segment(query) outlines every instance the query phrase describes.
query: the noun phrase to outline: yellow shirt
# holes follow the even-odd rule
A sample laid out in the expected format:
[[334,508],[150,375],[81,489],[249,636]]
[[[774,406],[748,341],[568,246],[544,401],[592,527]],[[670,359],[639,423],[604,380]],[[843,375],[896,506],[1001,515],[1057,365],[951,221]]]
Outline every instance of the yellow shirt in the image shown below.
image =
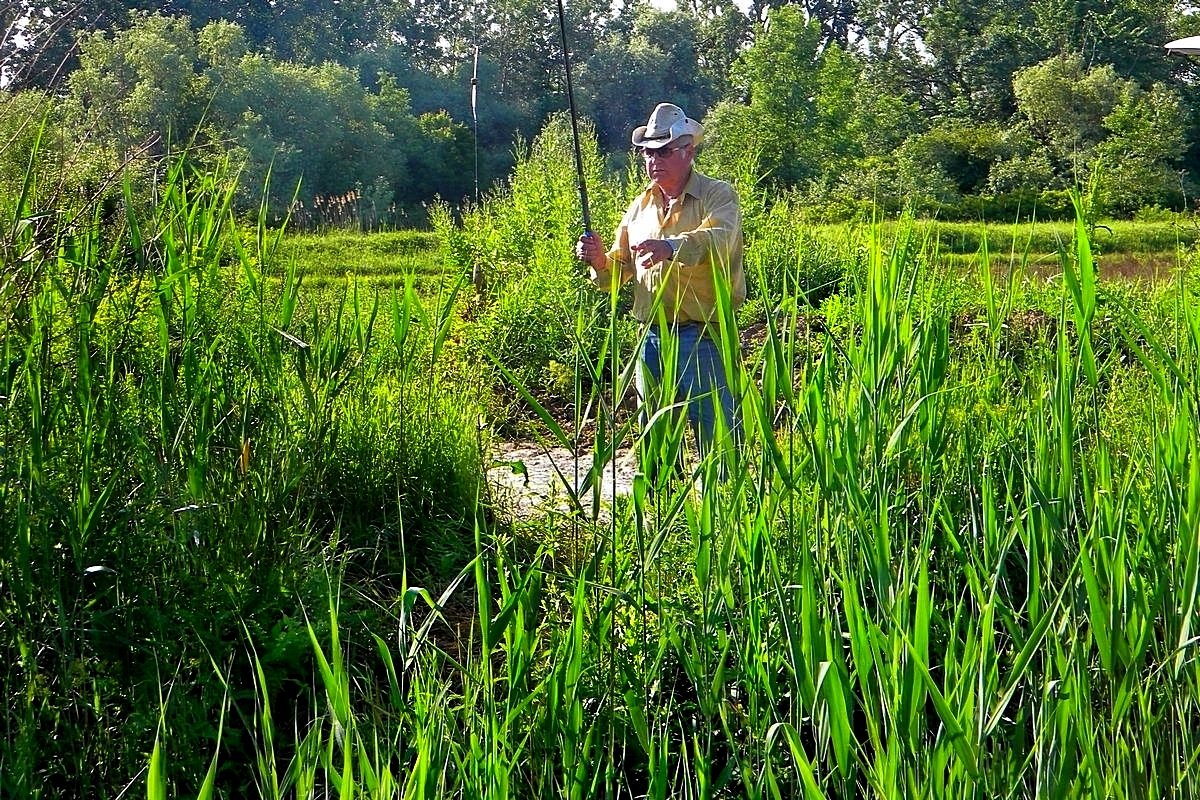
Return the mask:
[[[652,183],[630,205],[616,231],[614,244],[607,254],[607,267],[604,271],[591,270],[592,281],[604,291],[612,285],[611,270],[619,268],[619,284],[635,279],[632,314],[643,323],[656,321],[656,302],[660,299],[668,322],[714,322],[716,317],[716,298],[714,278],[726,282],[735,308],[744,300],[746,291],[743,267],[743,241],[740,210],[736,193],[728,183],[707,177],[693,169],[683,192],[673,203]],[[644,267],[636,263],[631,245],[650,239],[666,239],[675,249],[674,259]]]

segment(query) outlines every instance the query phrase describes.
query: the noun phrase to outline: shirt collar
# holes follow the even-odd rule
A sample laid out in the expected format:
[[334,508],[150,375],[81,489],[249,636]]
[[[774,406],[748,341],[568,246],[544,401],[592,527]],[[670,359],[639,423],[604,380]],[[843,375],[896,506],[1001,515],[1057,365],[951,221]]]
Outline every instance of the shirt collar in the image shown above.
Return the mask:
[[[698,171],[693,166],[680,196],[691,195],[696,198],[700,197],[697,185],[700,179]],[[646,191],[649,196],[659,199],[665,206],[668,200],[659,188],[651,181],[647,186]]]

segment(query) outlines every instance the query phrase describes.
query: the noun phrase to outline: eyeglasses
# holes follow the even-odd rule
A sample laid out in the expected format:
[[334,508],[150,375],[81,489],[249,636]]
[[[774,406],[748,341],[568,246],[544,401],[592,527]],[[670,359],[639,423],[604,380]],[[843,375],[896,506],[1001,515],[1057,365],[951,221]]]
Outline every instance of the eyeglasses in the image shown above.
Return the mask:
[[690,146],[685,144],[672,147],[664,147],[655,149],[647,148],[635,148],[636,153],[643,158],[648,160],[653,157],[657,157],[661,159],[670,157],[676,152],[684,149]]

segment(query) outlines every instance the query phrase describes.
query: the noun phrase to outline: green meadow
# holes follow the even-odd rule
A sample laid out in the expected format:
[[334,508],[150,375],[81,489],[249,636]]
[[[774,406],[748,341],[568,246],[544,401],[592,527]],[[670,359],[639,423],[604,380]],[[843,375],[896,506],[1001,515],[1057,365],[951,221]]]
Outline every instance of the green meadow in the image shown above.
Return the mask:
[[[436,286],[446,280],[446,267],[442,259],[442,239],[430,231],[405,230],[390,232],[337,232],[325,234],[288,234],[282,241],[282,257],[292,260],[309,281],[331,282],[347,278],[376,282],[394,281],[400,276],[414,274],[423,293],[436,293]],[[894,238],[901,226],[924,239],[935,240],[940,263],[970,270],[979,260],[986,244],[987,255],[999,266],[1013,265],[1025,271],[1049,273],[1060,268],[1059,253],[1070,246],[1076,233],[1072,222],[1015,223],[1011,224],[892,220],[874,225],[883,237]],[[1200,236],[1200,225],[1181,214],[1178,219],[1152,222],[1108,220],[1089,235],[1099,275],[1157,282],[1171,278],[1181,259],[1190,253]],[[868,223],[839,224],[801,223],[809,237],[835,244],[863,229]]]
[[[639,333],[625,314],[626,297],[586,286],[571,253],[580,222],[562,124],[534,141],[505,186],[458,215],[435,209],[430,231],[306,234],[247,224],[233,213],[229,176],[170,169],[145,205],[127,197],[116,217],[85,205],[45,214],[32,179],[0,223],[0,526],[0,687],[7,710],[0,742],[0,797],[933,798],[1187,796],[1200,768],[1200,666],[1196,625],[1200,574],[1200,318],[1194,220],[1094,221],[1082,195],[1075,223],[968,224],[906,219],[811,225],[794,199],[746,197],[750,300],[736,311],[724,297],[718,338],[733,372],[746,449],[695,460],[678,425],[643,434],[623,408]],[[519,436],[582,453],[563,504],[516,516],[484,479],[500,440]],[[686,472],[638,472],[628,495],[597,504],[605,462],[635,442],[664,468],[685,454]],[[596,230],[611,230],[629,189],[587,158]]]

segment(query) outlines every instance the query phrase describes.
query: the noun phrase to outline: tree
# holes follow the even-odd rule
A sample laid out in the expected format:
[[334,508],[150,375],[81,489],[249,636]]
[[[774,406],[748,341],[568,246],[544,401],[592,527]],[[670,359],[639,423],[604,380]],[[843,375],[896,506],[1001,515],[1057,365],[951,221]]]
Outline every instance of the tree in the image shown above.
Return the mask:
[[200,112],[194,81],[198,52],[195,38],[186,20],[153,14],[141,17],[134,27],[109,36],[103,32],[88,34],[80,40],[80,67],[70,74],[67,117],[74,128],[115,144],[124,159],[146,147],[152,153],[160,153],[168,141],[186,141],[196,126]]
[[902,157],[918,171],[931,175],[944,176],[949,192],[958,197],[986,192],[991,168],[1005,150],[1004,133],[997,124],[968,124],[952,120],[937,123],[928,130],[909,138],[902,147]]
[[1119,214],[1129,214],[1149,204],[1175,205],[1182,193],[1181,174],[1177,169],[1186,147],[1185,131],[1189,117],[1177,93],[1157,83],[1144,92],[1131,81],[1123,86],[1120,98],[1104,120],[1104,127],[1110,133],[1097,147],[1102,200],[1109,211]]
[[859,21],[859,0],[751,0],[749,8],[750,15],[756,20],[764,23],[775,10],[791,5],[798,6],[806,20],[814,22],[820,27],[820,50],[834,44],[847,49],[852,41],[858,38],[861,28]]
[[761,34],[734,64],[733,83],[742,100],[723,103],[714,111],[708,155],[719,170],[735,173],[748,169],[756,176],[782,186],[826,185],[864,156],[894,150],[915,127],[914,109],[907,103],[864,82],[863,60],[835,45],[823,48],[821,28],[794,5],[772,10]]
[[628,148],[632,128],[644,121],[658,102],[674,102],[694,117],[702,118],[716,97],[715,89],[698,69],[700,25],[695,18],[681,12],[664,12],[646,8],[639,13],[629,34],[625,36],[609,35],[580,69],[578,79],[580,106],[595,123],[601,147],[609,151]]
[[697,22],[697,63],[702,81],[713,89],[716,97],[727,96],[731,90],[730,77],[732,66],[738,54],[750,44],[752,37],[751,21],[732,0],[691,0],[688,9]]
[[[1050,164],[1055,184],[1063,187],[1087,183],[1098,175],[1102,198],[1113,212],[1130,213],[1146,203],[1169,202],[1180,186],[1175,168],[1184,153],[1186,116],[1178,94],[1159,83],[1143,90],[1134,80],[1119,76],[1111,64],[1088,69],[1081,54],[1053,58],[1018,72],[1013,82],[1030,147],[1013,158]],[[1003,169],[1001,174],[1012,175],[1017,170]]]
[[733,72],[733,84],[744,100],[741,109],[724,112],[721,125],[714,132],[713,150],[730,161],[738,155],[727,151],[731,148],[748,147],[757,152],[757,172],[780,184],[793,185],[816,175],[819,170],[817,146],[813,136],[822,32],[818,23],[807,21],[798,7],[788,6],[773,10],[754,44],[736,60]]
[[855,46],[872,64],[890,64],[897,61],[919,62],[921,53],[924,47],[922,43],[923,30],[922,19],[927,7],[924,0],[859,0],[858,28]]
[[[5,34],[0,40],[0,65],[4,69],[11,88],[17,90],[31,88],[48,89],[57,88],[78,65],[79,52],[77,46],[79,35],[113,28],[129,18],[130,9],[153,11],[157,3],[123,3],[110,0],[18,0],[4,6],[2,18]],[[19,20],[20,36],[14,34]]]
[[418,122],[424,144],[420,153],[411,154],[409,159],[410,181],[408,185],[400,187],[400,197],[411,204],[437,197],[456,204],[471,196],[473,185],[473,172],[463,167],[471,163],[472,153],[471,133],[464,126],[454,121],[445,111],[420,115]]
[[[245,192],[254,194],[270,169],[275,208],[284,207],[299,183],[301,200],[310,204],[316,196],[341,194],[359,185],[370,185],[382,176],[393,182],[397,165],[406,163],[391,132],[376,118],[378,107],[351,69],[331,63],[313,66],[277,61],[261,54],[248,54],[237,63],[236,72],[215,94],[210,111],[215,131],[230,130],[233,144],[247,159]],[[389,104],[386,118],[395,126],[397,109]]]
[[1164,56],[1162,45],[1174,38],[1177,31],[1181,31],[1180,5],[1174,0],[1032,0],[1033,32],[1048,54],[1079,54],[1088,67],[1111,64],[1117,75],[1133,79],[1143,86],[1169,79],[1180,66]]
[[185,19],[153,14],[140,16],[130,28],[112,34],[92,33],[82,40],[80,68],[72,74],[64,110],[70,128],[94,148],[115,150],[120,158],[162,155],[169,143],[178,149],[189,145],[188,157],[199,162],[230,157],[242,168],[240,202],[252,207],[269,174],[272,208],[282,213],[299,186],[299,199],[309,207],[318,196],[369,195],[376,206],[387,206],[396,196],[413,205],[437,195],[457,201],[469,192],[470,132],[445,114],[415,117],[407,93],[392,76],[377,76],[374,91],[367,90],[357,71],[328,61],[318,66],[280,60],[249,48],[244,29],[230,22],[212,22],[196,34]]
[[1004,119],[1015,111],[1011,77],[1015,70],[1043,59],[1048,53],[1033,37],[1032,13],[1027,0],[937,0],[920,12],[914,26],[920,41],[919,47],[907,47],[894,54],[890,67],[899,74],[898,87],[911,95],[930,116],[951,116],[976,122]]
[[259,0],[94,0],[20,0],[5,6],[0,22],[25,19],[21,37],[9,36],[0,39],[0,64],[8,67],[16,86],[50,87],[76,67],[78,54],[75,44],[79,37],[101,31],[115,32],[131,26],[140,14],[156,12],[168,17],[187,16],[198,29],[214,21],[227,21],[241,26],[252,48],[272,54],[279,59],[320,63],[327,60],[344,62],[349,55],[384,39],[386,18],[380,12],[380,4],[366,0],[263,2]]
[[1017,72],[1012,80],[1020,111],[1034,136],[1065,162],[1075,161],[1078,157],[1087,155],[1105,137],[1104,119],[1114,107],[1124,87],[1111,65],[1086,69],[1081,55],[1057,56]]

